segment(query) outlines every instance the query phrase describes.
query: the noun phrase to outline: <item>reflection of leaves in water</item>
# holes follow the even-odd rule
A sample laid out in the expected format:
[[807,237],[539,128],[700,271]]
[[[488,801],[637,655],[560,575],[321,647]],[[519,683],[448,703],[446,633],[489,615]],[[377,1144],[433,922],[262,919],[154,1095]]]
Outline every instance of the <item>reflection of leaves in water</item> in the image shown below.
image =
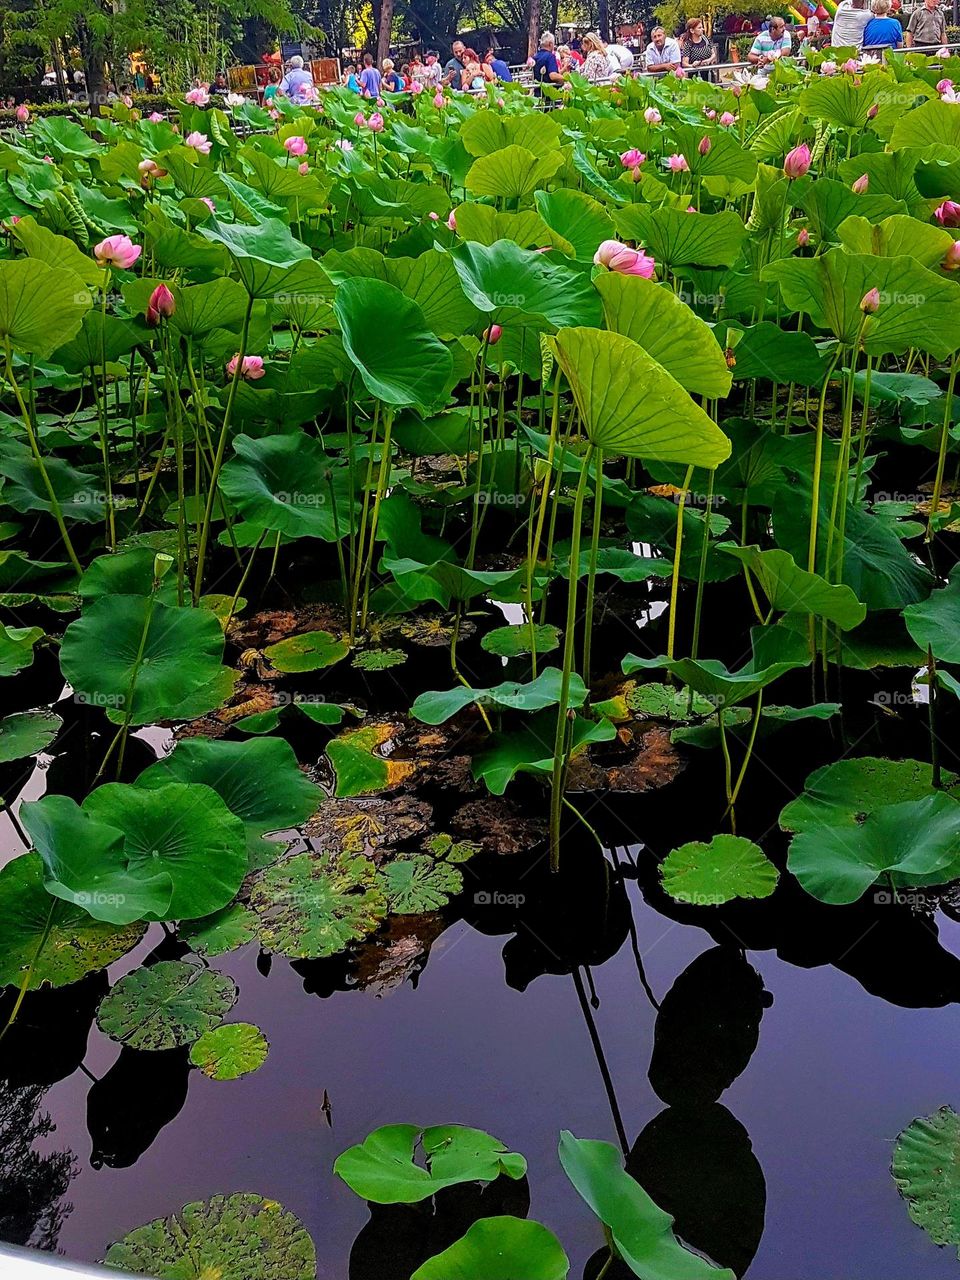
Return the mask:
[[56,1129],[48,1114],[39,1110],[45,1090],[38,1087],[0,1087],[0,1240],[50,1251],[55,1250],[61,1225],[73,1206],[60,1204],[77,1170],[73,1151],[67,1150],[41,1155],[32,1149],[35,1143],[48,1138]]
[[715,947],[699,955],[678,978],[663,1001],[656,1020],[654,1048],[649,1071],[650,1082],[660,1098],[673,1105],[715,1101],[746,1067],[757,1045],[762,1014],[771,1001],[759,974],[752,968],[737,948]]
[[627,1159],[627,1171],[643,1185],[657,1204],[675,1218],[675,1230],[686,1242],[742,1276],[755,1255],[763,1232],[765,1209],[765,1180],[745,1128],[718,1102],[701,1105],[667,1108],[651,1121],[640,1134]]
[[133,1165],[152,1144],[162,1129],[178,1115],[186,1100],[190,1068],[188,1048],[153,1051],[141,1051],[123,1047],[114,1065],[90,1089],[87,1101],[87,1121],[92,1147],[90,1163],[94,1167],[126,1168]]
[[[99,971],[65,987],[27,993],[16,1020],[0,1040],[0,1079],[11,1086],[50,1085],[71,1075],[84,1059],[90,1030],[97,1007],[109,988],[106,971]],[[7,988],[0,1000],[0,1026],[5,1023],[17,996],[16,988]]]

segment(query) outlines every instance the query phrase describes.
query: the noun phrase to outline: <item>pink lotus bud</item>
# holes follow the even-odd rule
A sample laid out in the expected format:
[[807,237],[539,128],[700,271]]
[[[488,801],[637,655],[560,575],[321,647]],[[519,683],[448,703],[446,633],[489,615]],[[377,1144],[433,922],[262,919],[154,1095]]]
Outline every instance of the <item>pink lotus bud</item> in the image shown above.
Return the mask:
[[725,111],[721,115],[719,119],[719,124],[723,127],[727,128],[733,126],[736,122],[736,118],[732,113]]
[[439,222],[439,214],[435,211],[429,211],[428,217],[431,221],[435,222]]
[[857,61],[851,58],[847,60],[843,63],[841,68],[842,72],[849,74],[855,74],[859,69]]
[[133,107],[133,101],[131,95],[124,95],[121,100],[124,106],[128,108],[128,109]]
[[410,91],[412,94],[416,96],[423,92],[424,87],[422,81],[414,79],[411,84]]
[[212,214],[216,214],[216,208],[213,200],[208,197],[200,197],[200,201],[207,206]]
[[661,123],[662,117],[659,111],[653,107],[649,107],[644,112],[644,118],[647,124],[654,125]]
[[451,231],[455,232],[457,228],[457,224],[456,220],[455,211],[451,210],[448,217],[446,225]]
[[951,57],[951,51],[945,47],[941,47],[938,51],[936,57],[941,60]]
[[94,246],[94,256],[100,266],[116,267],[125,270],[130,269],[139,258],[142,252],[142,247],[133,244],[129,237],[123,234],[117,234],[108,237]]
[[700,141],[698,145],[698,151],[701,157],[705,157],[711,149],[712,145],[711,139],[705,135]]
[[810,241],[810,236],[807,228],[801,228],[797,236],[797,245],[802,248],[807,246]]
[[501,97],[496,100],[496,104],[499,108],[503,109],[505,106],[505,100]]
[[362,111],[358,111],[354,117],[354,124],[358,127],[364,127],[366,123],[366,117]]
[[[240,367],[240,378],[251,381],[261,379],[265,374],[263,357],[258,356],[245,356]],[[240,357],[238,352],[228,363],[226,367],[227,376],[232,377],[236,376]]]
[[502,326],[494,324],[483,332],[483,339],[489,346],[496,345],[499,341],[502,335]]
[[851,188],[854,193],[858,195],[866,193],[869,186],[869,175],[863,174],[853,182]]
[[836,75],[838,69],[835,61],[824,61],[820,67],[821,74],[828,76]]
[[646,156],[636,148],[631,148],[620,155],[620,162],[626,168],[634,168],[644,163]]
[[200,107],[205,107],[209,102],[209,94],[201,87],[197,87],[186,93],[185,100],[188,104]]
[[154,111],[148,118],[149,122],[156,123],[163,122],[164,117],[161,113]]
[[681,172],[690,170],[686,158],[682,155],[674,153],[668,159],[668,166],[672,172]]
[[599,246],[594,256],[594,263],[619,273],[642,276],[648,279],[653,279],[655,270],[655,260],[640,250],[632,248],[616,240],[605,240]]
[[378,107],[382,107],[386,104],[383,98],[378,96],[376,99],[376,104]]
[[811,161],[811,153],[808,145],[804,143],[796,147],[786,155],[783,168],[786,175],[791,180],[799,178],[805,175],[809,169]]
[[868,110],[867,117],[870,120],[874,119],[877,117],[879,109],[878,104],[874,103]]
[[269,112],[270,117],[274,120],[278,120],[281,118],[281,114],[277,108],[271,108]]
[[715,120],[717,116],[717,112],[712,109],[704,108],[705,114],[708,120]]
[[434,106],[438,109],[444,108],[445,104],[445,99],[442,90],[438,89],[434,96],[433,101]]
[[298,166],[298,173],[302,176],[306,176],[309,172],[309,164],[305,161]]
[[679,67],[674,70],[674,74],[677,79],[683,79],[687,77],[687,73],[685,69],[681,67]]
[[950,200],[945,200],[935,211],[934,216],[940,225],[947,227],[955,227],[960,226],[960,203]]
[[955,241],[951,246],[946,255],[941,265],[944,270],[953,271],[960,269],[960,241]]
[[284,148],[290,156],[297,157],[307,154],[308,146],[306,140],[300,136],[293,136],[287,138],[283,143]]
[[335,141],[334,145],[345,152],[353,150],[353,143],[348,139],[339,139]]
[[383,131],[384,127],[384,121],[383,117],[379,112],[375,112],[368,118],[367,125],[371,132],[376,133]]
[[175,297],[165,284],[159,284],[151,294],[146,311],[146,322],[151,327],[156,327],[162,318],[169,318],[175,313]]
[[55,161],[53,157],[47,154],[42,157],[42,162],[49,165],[54,165]]
[[15,116],[17,121],[22,124],[26,123],[30,118],[30,112],[28,107],[24,104],[21,104],[16,107]]
[[194,149],[201,154],[208,155],[213,145],[206,135],[194,130],[184,140],[185,145]]
[[743,86],[739,84],[733,84],[729,86],[729,90],[735,98],[739,98],[743,91]]
[[860,303],[860,309],[866,314],[873,314],[878,310],[881,300],[879,290],[875,287],[867,292],[863,297]]

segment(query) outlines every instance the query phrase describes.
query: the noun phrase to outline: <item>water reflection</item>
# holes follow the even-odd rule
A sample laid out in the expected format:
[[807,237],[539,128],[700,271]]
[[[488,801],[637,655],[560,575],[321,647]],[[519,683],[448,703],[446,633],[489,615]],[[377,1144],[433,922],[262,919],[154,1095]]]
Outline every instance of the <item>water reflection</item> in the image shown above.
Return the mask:
[[0,1086],[0,1240],[48,1251],[56,1249],[60,1230],[72,1206],[62,1201],[77,1170],[74,1153],[70,1149],[41,1154],[33,1148],[38,1144],[46,1146],[56,1127],[42,1106],[45,1091],[41,1086]]
[[142,1051],[123,1046],[116,1061],[103,1077],[92,1084],[87,1099],[87,1124],[91,1140],[90,1164],[94,1167],[126,1168],[134,1164],[150,1147],[162,1129],[176,1118],[186,1102],[190,1070],[188,1047],[154,1051]]

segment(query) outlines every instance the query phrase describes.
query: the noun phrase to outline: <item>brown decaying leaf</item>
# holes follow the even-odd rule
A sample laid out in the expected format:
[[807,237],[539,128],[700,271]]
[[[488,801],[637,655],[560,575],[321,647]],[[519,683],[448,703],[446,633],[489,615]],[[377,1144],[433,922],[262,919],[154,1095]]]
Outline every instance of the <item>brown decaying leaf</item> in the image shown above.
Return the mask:
[[487,797],[464,804],[453,816],[450,825],[455,832],[478,842],[485,852],[507,855],[529,851],[543,841],[546,835],[546,823],[543,817],[524,814],[516,803],[502,797]]

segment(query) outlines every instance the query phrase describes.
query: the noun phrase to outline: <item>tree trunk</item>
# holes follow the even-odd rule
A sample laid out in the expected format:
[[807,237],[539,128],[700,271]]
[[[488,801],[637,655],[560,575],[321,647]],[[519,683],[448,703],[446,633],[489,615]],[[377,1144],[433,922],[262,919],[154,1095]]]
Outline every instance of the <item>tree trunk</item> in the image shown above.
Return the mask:
[[533,57],[536,53],[539,45],[540,27],[540,0],[528,0],[528,57]]
[[85,22],[81,20],[77,28],[77,40],[83,63],[86,85],[86,90],[91,113],[99,116],[101,105],[105,102],[106,92],[106,81],[105,70],[106,52],[102,43],[93,33]]
[[394,0],[381,0],[377,44],[376,58],[378,66],[382,65],[384,59],[389,56],[394,10]]
[[598,5],[598,19],[599,35],[604,42],[609,42],[611,38],[609,8],[609,0],[599,0]]

